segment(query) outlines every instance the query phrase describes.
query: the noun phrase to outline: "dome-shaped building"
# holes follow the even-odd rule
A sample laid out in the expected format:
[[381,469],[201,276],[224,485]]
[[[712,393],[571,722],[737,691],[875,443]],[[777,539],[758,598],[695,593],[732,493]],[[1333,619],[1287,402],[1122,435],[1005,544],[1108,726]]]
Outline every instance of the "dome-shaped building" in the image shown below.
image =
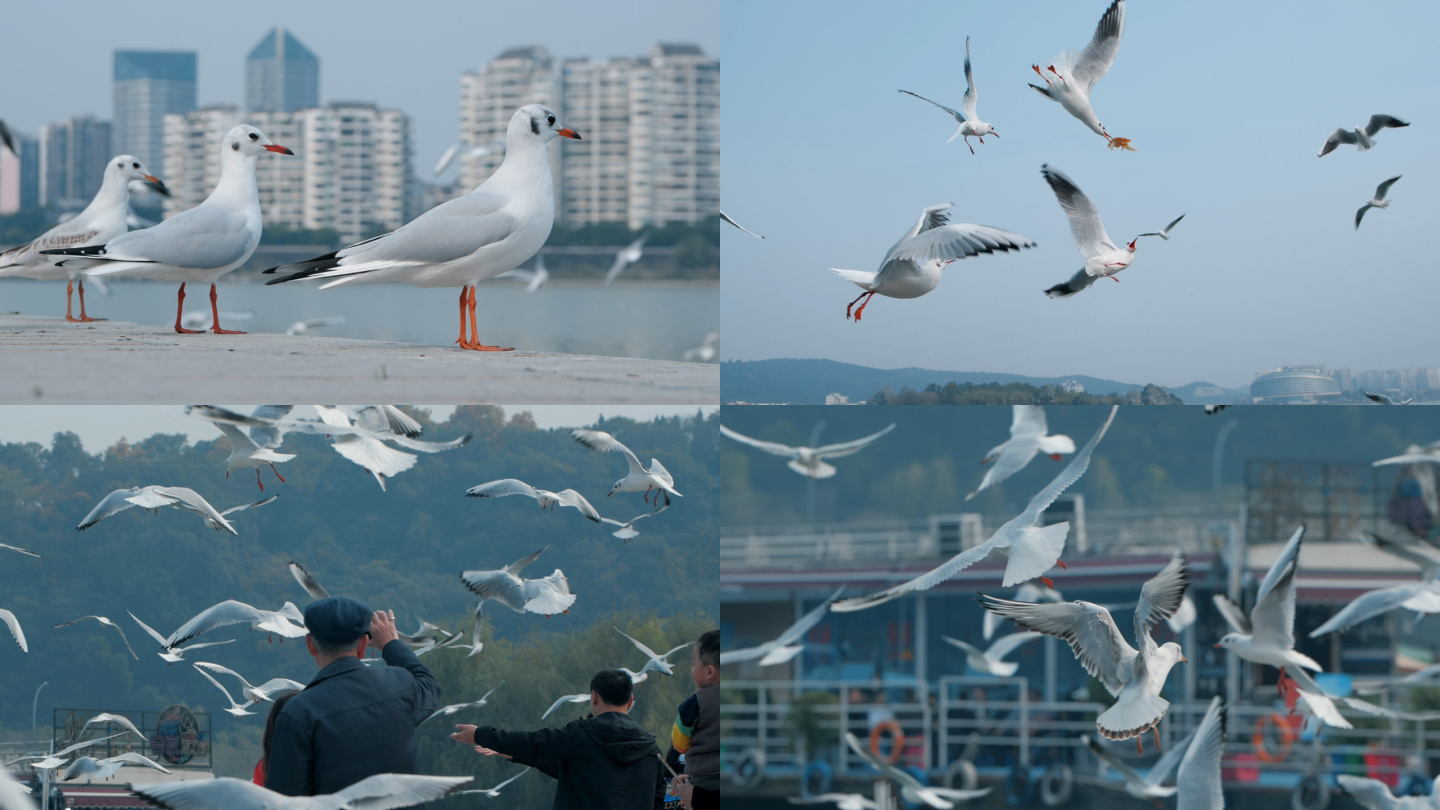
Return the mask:
[[1256,404],[1281,404],[1314,403],[1327,398],[1338,397],[1342,393],[1339,383],[1320,368],[1312,367],[1282,367],[1274,371],[1258,375],[1252,382],[1250,388],[1251,396]]

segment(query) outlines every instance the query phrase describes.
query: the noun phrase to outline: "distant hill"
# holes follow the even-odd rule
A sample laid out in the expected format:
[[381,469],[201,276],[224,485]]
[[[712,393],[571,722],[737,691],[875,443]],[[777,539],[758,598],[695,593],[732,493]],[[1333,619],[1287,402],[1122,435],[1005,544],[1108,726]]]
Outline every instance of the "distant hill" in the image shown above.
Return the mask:
[[[726,402],[824,404],[826,395],[836,392],[848,396],[852,402],[864,402],[887,385],[898,392],[903,386],[919,391],[932,384],[959,383],[1023,383],[1035,386],[1054,385],[1071,380],[1081,383],[1087,393],[1098,394],[1124,393],[1144,385],[1079,375],[1060,377],[1038,377],[990,372],[964,372],[929,370],[920,368],[878,369],[821,359],[775,359],[758,361],[732,361],[723,363],[721,369],[721,401]],[[1203,382],[1170,391],[1187,403],[1192,401],[1184,392]],[[1208,397],[1196,401],[1210,402]],[[1227,403],[1234,399],[1222,398]]]

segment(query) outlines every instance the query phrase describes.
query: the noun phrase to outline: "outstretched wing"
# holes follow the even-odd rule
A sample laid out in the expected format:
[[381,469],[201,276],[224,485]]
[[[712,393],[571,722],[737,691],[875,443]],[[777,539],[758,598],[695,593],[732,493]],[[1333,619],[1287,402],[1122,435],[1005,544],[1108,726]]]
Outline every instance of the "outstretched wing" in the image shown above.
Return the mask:
[[976,112],[977,92],[972,70],[969,39],[967,35],[966,42],[966,54],[964,62],[964,73],[967,84],[967,90],[962,101],[965,119],[976,119]]
[[1257,592],[1256,603],[1250,617],[1256,643],[1273,644],[1282,649],[1290,649],[1294,647],[1295,579],[1299,552],[1305,528],[1302,524],[1295,531],[1267,573]]
[[222,516],[241,511],[266,505],[278,499],[279,494],[275,494],[259,501],[232,507],[220,513]]
[[629,471],[633,474],[644,474],[645,471],[638,458],[631,450],[607,432],[582,429],[576,429],[571,432],[572,437],[578,442],[592,449],[603,452],[619,452],[624,454],[630,466]]
[[128,499],[137,494],[135,489],[120,489],[112,492],[93,508],[76,528],[80,530],[88,529],[102,520],[119,512],[137,505]]
[[1398,175],[1390,178],[1378,185],[1376,190],[1375,199],[1384,200],[1391,186],[1402,177]]
[[[930,99],[915,93],[901,89],[900,93],[909,95],[932,104],[952,115],[958,122],[964,122],[969,116]],[[968,58],[967,60],[967,74],[968,72]]]
[[1322,157],[1332,152],[1342,144],[1357,144],[1359,141],[1358,137],[1354,131],[1341,128],[1337,128],[1326,140],[1317,155]]
[[1018,647],[1028,642],[1041,637],[1043,634],[1035,632],[1018,632],[1006,635],[996,640],[984,653],[985,657],[998,662]]
[[1399,608],[1407,601],[1418,594],[1431,589],[1432,584],[1424,582],[1409,582],[1369,591],[1353,600],[1340,611],[1310,633],[1310,637],[1315,638],[1331,632],[1342,631],[1363,621]]
[[1177,552],[1166,566],[1143,585],[1135,613],[1135,629],[1137,642],[1141,644],[1143,649],[1154,650],[1155,644],[1150,632],[1154,623],[1171,617],[1180,606],[1188,585],[1188,571],[1183,555]]
[[799,454],[797,448],[792,447],[777,443],[764,441],[745,436],[721,424],[720,429],[721,434],[736,441],[770,454],[787,458],[796,458]]
[[1118,51],[1123,33],[1125,21],[1125,0],[1114,0],[1099,22],[1091,41],[1080,55],[1074,66],[1072,73],[1074,78],[1078,80],[1085,86],[1088,93],[1110,68]]
[[1372,137],[1385,128],[1397,128],[1410,126],[1409,122],[1387,114],[1375,114],[1371,116],[1365,128],[1366,134]]
[[23,652],[28,653],[28,645],[22,629],[16,617],[11,611],[4,609],[0,609],[0,620],[6,624],[14,639]]
[[203,611],[184,624],[162,642],[167,647],[173,647],[211,630],[232,624],[260,622],[263,618],[259,610],[247,604],[233,600],[226,600]]
[[154,487],[155,492],[173,499],[184,508],[208,518],[232,534],[238,536],[238,533],[220,513],[195,491],[184,487]]
[[836,458],[848,456],[856,453],[868,446],[879,438],[889,433],[895,428],[897,424],[893,423],[880,431],[860,439],[847,442],[821,446],[814,451],[814,455],[820,458]]
[[328,591],[305,569],[298,562],[292,561],[287,565],[292,575],[312,599],[323,599],[329,596]]
[[1015,233],[984,225],[964,223],[955,223],[927,230],[894,246],[882,261],[882,265],[898,260],[906,260],[921,263],[932,261],[954,261],[982,254],[1017,250],[1036,246],[1034,241]]
[[1097,209],[1091,200],[1064,173],[1045,164],[1041,169],[1042,175],[1056,195],[1059,203],[1067,216],[1073,239],[1078,249],[1087,257],[1095,257],[1106,251],[1113,251],[1117,249],[1106,232]]
[[1221,776],[1221,760],[1223,756],[1227,711],[1220,697],[1216,695],[1211,703],[1179,765],[1177,776],[1178,795],[1176,810],[1215,810],[1224,806]]
[[978,601],[987,609],[1013,621],[1019,628],[1051,635],[1066,641],[1089,674],[1099,679],[1113,695],[1117,695],[1129,677],[1133,659],[1138,653],[1125,641],[1108,610],[1099,605],[1083,601],[1035,604],[1000,599],[982,594]]
[[495,498],[516,495],[520,495],[538,499],[538,493],[533,487],[517,479],[502,479],[475,486],[466,490],[466,495],[470,497],[485,498]]

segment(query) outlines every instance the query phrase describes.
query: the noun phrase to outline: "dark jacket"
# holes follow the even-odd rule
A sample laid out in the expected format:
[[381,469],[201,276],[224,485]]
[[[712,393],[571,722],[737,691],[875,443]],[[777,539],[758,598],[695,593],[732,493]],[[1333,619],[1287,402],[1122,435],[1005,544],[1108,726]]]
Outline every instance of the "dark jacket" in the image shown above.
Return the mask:
[[608,712],[599,716],[574,721],[561,728],[543,729],[531,732],[506,731],[487,726],[476,728],[475,743],[513,757],[513,762],[533,767],[558,781],[553,807],[558,810],[659,810],[663,807],[665,778],[656,740],[624,712]]
[[415,727],[439,707],[441,691],[438,681],[403,642],[395,639],[381,651],[387,666],[364,666],[358,658],[350,657],[335,661],[320,671],[305,689],[290,699],[275,722],[265,787],[290,796],[333,794],[369,776],[385,773],[418,773]]

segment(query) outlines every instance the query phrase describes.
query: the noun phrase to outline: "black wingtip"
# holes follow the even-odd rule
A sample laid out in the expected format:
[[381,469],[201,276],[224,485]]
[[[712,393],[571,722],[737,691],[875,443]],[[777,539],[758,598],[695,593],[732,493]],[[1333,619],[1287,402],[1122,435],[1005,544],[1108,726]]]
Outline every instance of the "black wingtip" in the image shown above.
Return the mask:
[[59,255],[84,256],[105,255],[105,245],[97,245],[93,246],[72,248],[62,248],[39,251],[42,255]]

